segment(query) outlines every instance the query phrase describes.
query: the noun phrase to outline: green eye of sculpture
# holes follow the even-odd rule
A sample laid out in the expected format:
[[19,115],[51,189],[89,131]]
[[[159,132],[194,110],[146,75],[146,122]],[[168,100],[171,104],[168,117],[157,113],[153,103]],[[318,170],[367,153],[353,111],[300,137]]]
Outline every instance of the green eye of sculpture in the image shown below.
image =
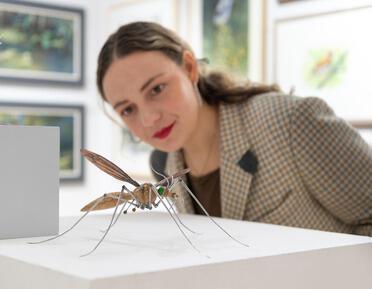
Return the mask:
[[163,196],[161,195],[163,195],[165,190],[164,191],[164,187],[159,187],[158,190],[159,195]]

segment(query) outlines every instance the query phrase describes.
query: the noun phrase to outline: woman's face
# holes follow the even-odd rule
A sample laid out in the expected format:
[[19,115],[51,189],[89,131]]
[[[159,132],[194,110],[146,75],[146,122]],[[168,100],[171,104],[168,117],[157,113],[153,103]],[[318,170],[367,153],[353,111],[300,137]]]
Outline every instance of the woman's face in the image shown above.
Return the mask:
[[162,53],[157,51],[137,52],[116,60],[110,66],[103,79],[103,89],[107,100],[123,120],[131,132],[145,142],[163,151],[171,152],[182,148],[191,138],[193,132],[197,126],[200,103],[193,84],[198,80],[197,66],[193,55],[189,52],[184,52],[182,66],[178,65]]

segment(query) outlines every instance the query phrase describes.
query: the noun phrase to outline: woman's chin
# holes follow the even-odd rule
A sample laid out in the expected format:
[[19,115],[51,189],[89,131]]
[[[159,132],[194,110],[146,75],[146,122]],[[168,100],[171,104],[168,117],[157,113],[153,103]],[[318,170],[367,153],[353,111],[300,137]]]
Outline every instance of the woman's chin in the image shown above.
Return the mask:
[[179,144],[174,143],[170,142],[157,142],[152,144],[153,147],[161,151],[169,153],[171,152],[175,152],[182,148],[183,147]]

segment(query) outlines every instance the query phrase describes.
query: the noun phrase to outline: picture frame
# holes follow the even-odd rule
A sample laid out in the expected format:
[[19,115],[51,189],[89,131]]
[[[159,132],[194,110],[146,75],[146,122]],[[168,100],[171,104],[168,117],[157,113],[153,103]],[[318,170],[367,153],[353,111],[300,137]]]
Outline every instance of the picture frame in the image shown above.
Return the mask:
[[80,86],[84,85],[84,13],[82,9],[30,2],[5,0],[0,0],[0,82],[11,81],[19,83],[54,84]]
[[351,121],[349,122],[351,126],[355,128],[360,134],[362,137],[371,147],[372,149],[372,120],[368,121],[364,120],[366,121]]
[[[369,97],[372,93],[372,89],[369,84],[369,74],[367,68],[372,66],[372,59],[367,57],[372,49],[372,40],[364,36],[369,33],[369,29],[372,25],[372,5],[364,5],[360,6],[348,7],[343,6],[339,9],[321,11],[322,6],[316,6],[317,13],[302,15],[292,15],[286,18],[284,17],[274,20],[272,60],[272,82],[277,84],[286,92],[293,92],[297,95],[304,96],[317,96],[326,101],[340,117],[347,119],[369,119],[372,101]],[[353,33],[344,33],[349,30]]]
[[82,181],[84,178],[83,158],[80,154],[80,149],[84,147],[84,126],[85,110],[83,106],[79,105],[35,104],[37,103],[22,103],[0,102],[0,124],[5,125],[9,124],[14,125],[27,125],[50,126],[58,126],[60,129],[60,181],[65,182]]
[[[149,21],[158,23],[172,30],[177,31],[178,27],[177,17],[178,5],[178,0],[121,0],[108,7],[106,14],[107,23],[106,30],[107,37],[118,29],[122,25],[136,21]],[[129,175],[139,181],[151,181],[153,177],[150,166],[150,156],[152,147],[142,142],[137,141],[125,126],[119,120],[117,123],[113,123],[112,156],[112,160]],[[113,110],[106,106],[106,111],[114,120],[118,118]]]

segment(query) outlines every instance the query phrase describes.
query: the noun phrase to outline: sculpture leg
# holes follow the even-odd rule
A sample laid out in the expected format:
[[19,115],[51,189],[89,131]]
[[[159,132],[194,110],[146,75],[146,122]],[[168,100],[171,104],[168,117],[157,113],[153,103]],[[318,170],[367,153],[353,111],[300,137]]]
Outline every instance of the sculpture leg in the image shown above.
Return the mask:
[[103,199],[104,201],[105,195],[98,199],[97,199],[96,203],[87,211],[85,212],[83,216],[78,219],[70,228],[58,235],[41,241],[33,242],[27,242],[30,244],[37,244],[49,241],[57,238],[62,236],[73,229],[83,218],[87,216],[87,214],[93,210]]

